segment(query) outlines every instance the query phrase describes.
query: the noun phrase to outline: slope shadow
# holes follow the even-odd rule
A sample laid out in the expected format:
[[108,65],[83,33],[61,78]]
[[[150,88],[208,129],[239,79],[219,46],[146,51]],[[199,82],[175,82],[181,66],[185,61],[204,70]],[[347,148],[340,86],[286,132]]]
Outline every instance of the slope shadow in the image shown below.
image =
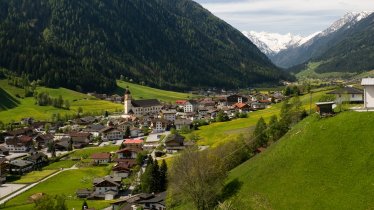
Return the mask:
[[237,178],[233,180],[226,184],[220,197],[221,200],[226,200],[232,197],[238,193],[241,188],[243,184],[243,182],[239,181]]
[[19,100],[15,98],[8,93],[4,90],[1,87],[0,89],[0,111],[4,111],[8,109],[11,109],[16,107],[20,104]]

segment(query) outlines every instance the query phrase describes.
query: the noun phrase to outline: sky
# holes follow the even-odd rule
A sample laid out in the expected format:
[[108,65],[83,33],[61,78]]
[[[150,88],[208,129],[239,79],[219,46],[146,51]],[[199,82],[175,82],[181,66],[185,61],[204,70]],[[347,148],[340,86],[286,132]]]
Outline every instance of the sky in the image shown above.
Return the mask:
[[335,21],[342,17],[348,12],[374,11],[374,0],[195,0],[215,15],[224,20],[236,28],[241,31],[255,31],[259,32],[263,31],[267,32],[284,34],[289,33],[296,35],[306,36],[316,32],[321,31],[328,27]]

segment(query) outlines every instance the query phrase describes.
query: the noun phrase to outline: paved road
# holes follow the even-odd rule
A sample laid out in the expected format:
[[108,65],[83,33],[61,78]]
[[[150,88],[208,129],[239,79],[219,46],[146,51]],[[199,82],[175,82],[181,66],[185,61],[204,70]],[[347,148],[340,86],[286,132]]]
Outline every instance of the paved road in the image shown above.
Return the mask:
[[3,204],[13,198],[28,190],[45,181],[51,178],[64,171],[77,169],[78,168],[74,165],[73,167],[61,170],[53,174],[48,176],[41,180],[32,184],[28,185],[20,190],[16,192],[9,195],[1,200],[0,201],[0,205]]
[[7,196],[10,194],[11,194],[16,191],[26,186],[25,184],[2,184],[0,187],[0,198]]

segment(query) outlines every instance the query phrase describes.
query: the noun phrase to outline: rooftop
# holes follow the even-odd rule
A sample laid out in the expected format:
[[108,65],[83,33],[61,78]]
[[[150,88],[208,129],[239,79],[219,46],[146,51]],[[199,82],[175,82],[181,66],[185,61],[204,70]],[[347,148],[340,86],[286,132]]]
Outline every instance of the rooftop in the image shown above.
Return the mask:
[[361,85],[365,86],[366,85],[374,85],[374,78],[363,78],[361,84]]
[[335,90],[327,93],[328,94],[363,94],[363,91],[359,89],[347,86],[346,87]]

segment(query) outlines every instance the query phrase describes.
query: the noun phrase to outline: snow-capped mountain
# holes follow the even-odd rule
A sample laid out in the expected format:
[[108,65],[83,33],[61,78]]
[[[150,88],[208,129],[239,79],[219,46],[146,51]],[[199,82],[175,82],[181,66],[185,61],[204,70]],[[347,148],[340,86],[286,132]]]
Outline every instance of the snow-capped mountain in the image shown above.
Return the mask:
[[276,33],[259,32],[251,31],[248,32],[246,31],[241,32],[254,43],[261,51],[267,55],[272,55],[276,54],[281,51],[289,48],[298,46],[308,41],[308,40],[313,37],[307,36],[309,37],[303,37],[299,35],[293,35],[289,33],[284,35]]

